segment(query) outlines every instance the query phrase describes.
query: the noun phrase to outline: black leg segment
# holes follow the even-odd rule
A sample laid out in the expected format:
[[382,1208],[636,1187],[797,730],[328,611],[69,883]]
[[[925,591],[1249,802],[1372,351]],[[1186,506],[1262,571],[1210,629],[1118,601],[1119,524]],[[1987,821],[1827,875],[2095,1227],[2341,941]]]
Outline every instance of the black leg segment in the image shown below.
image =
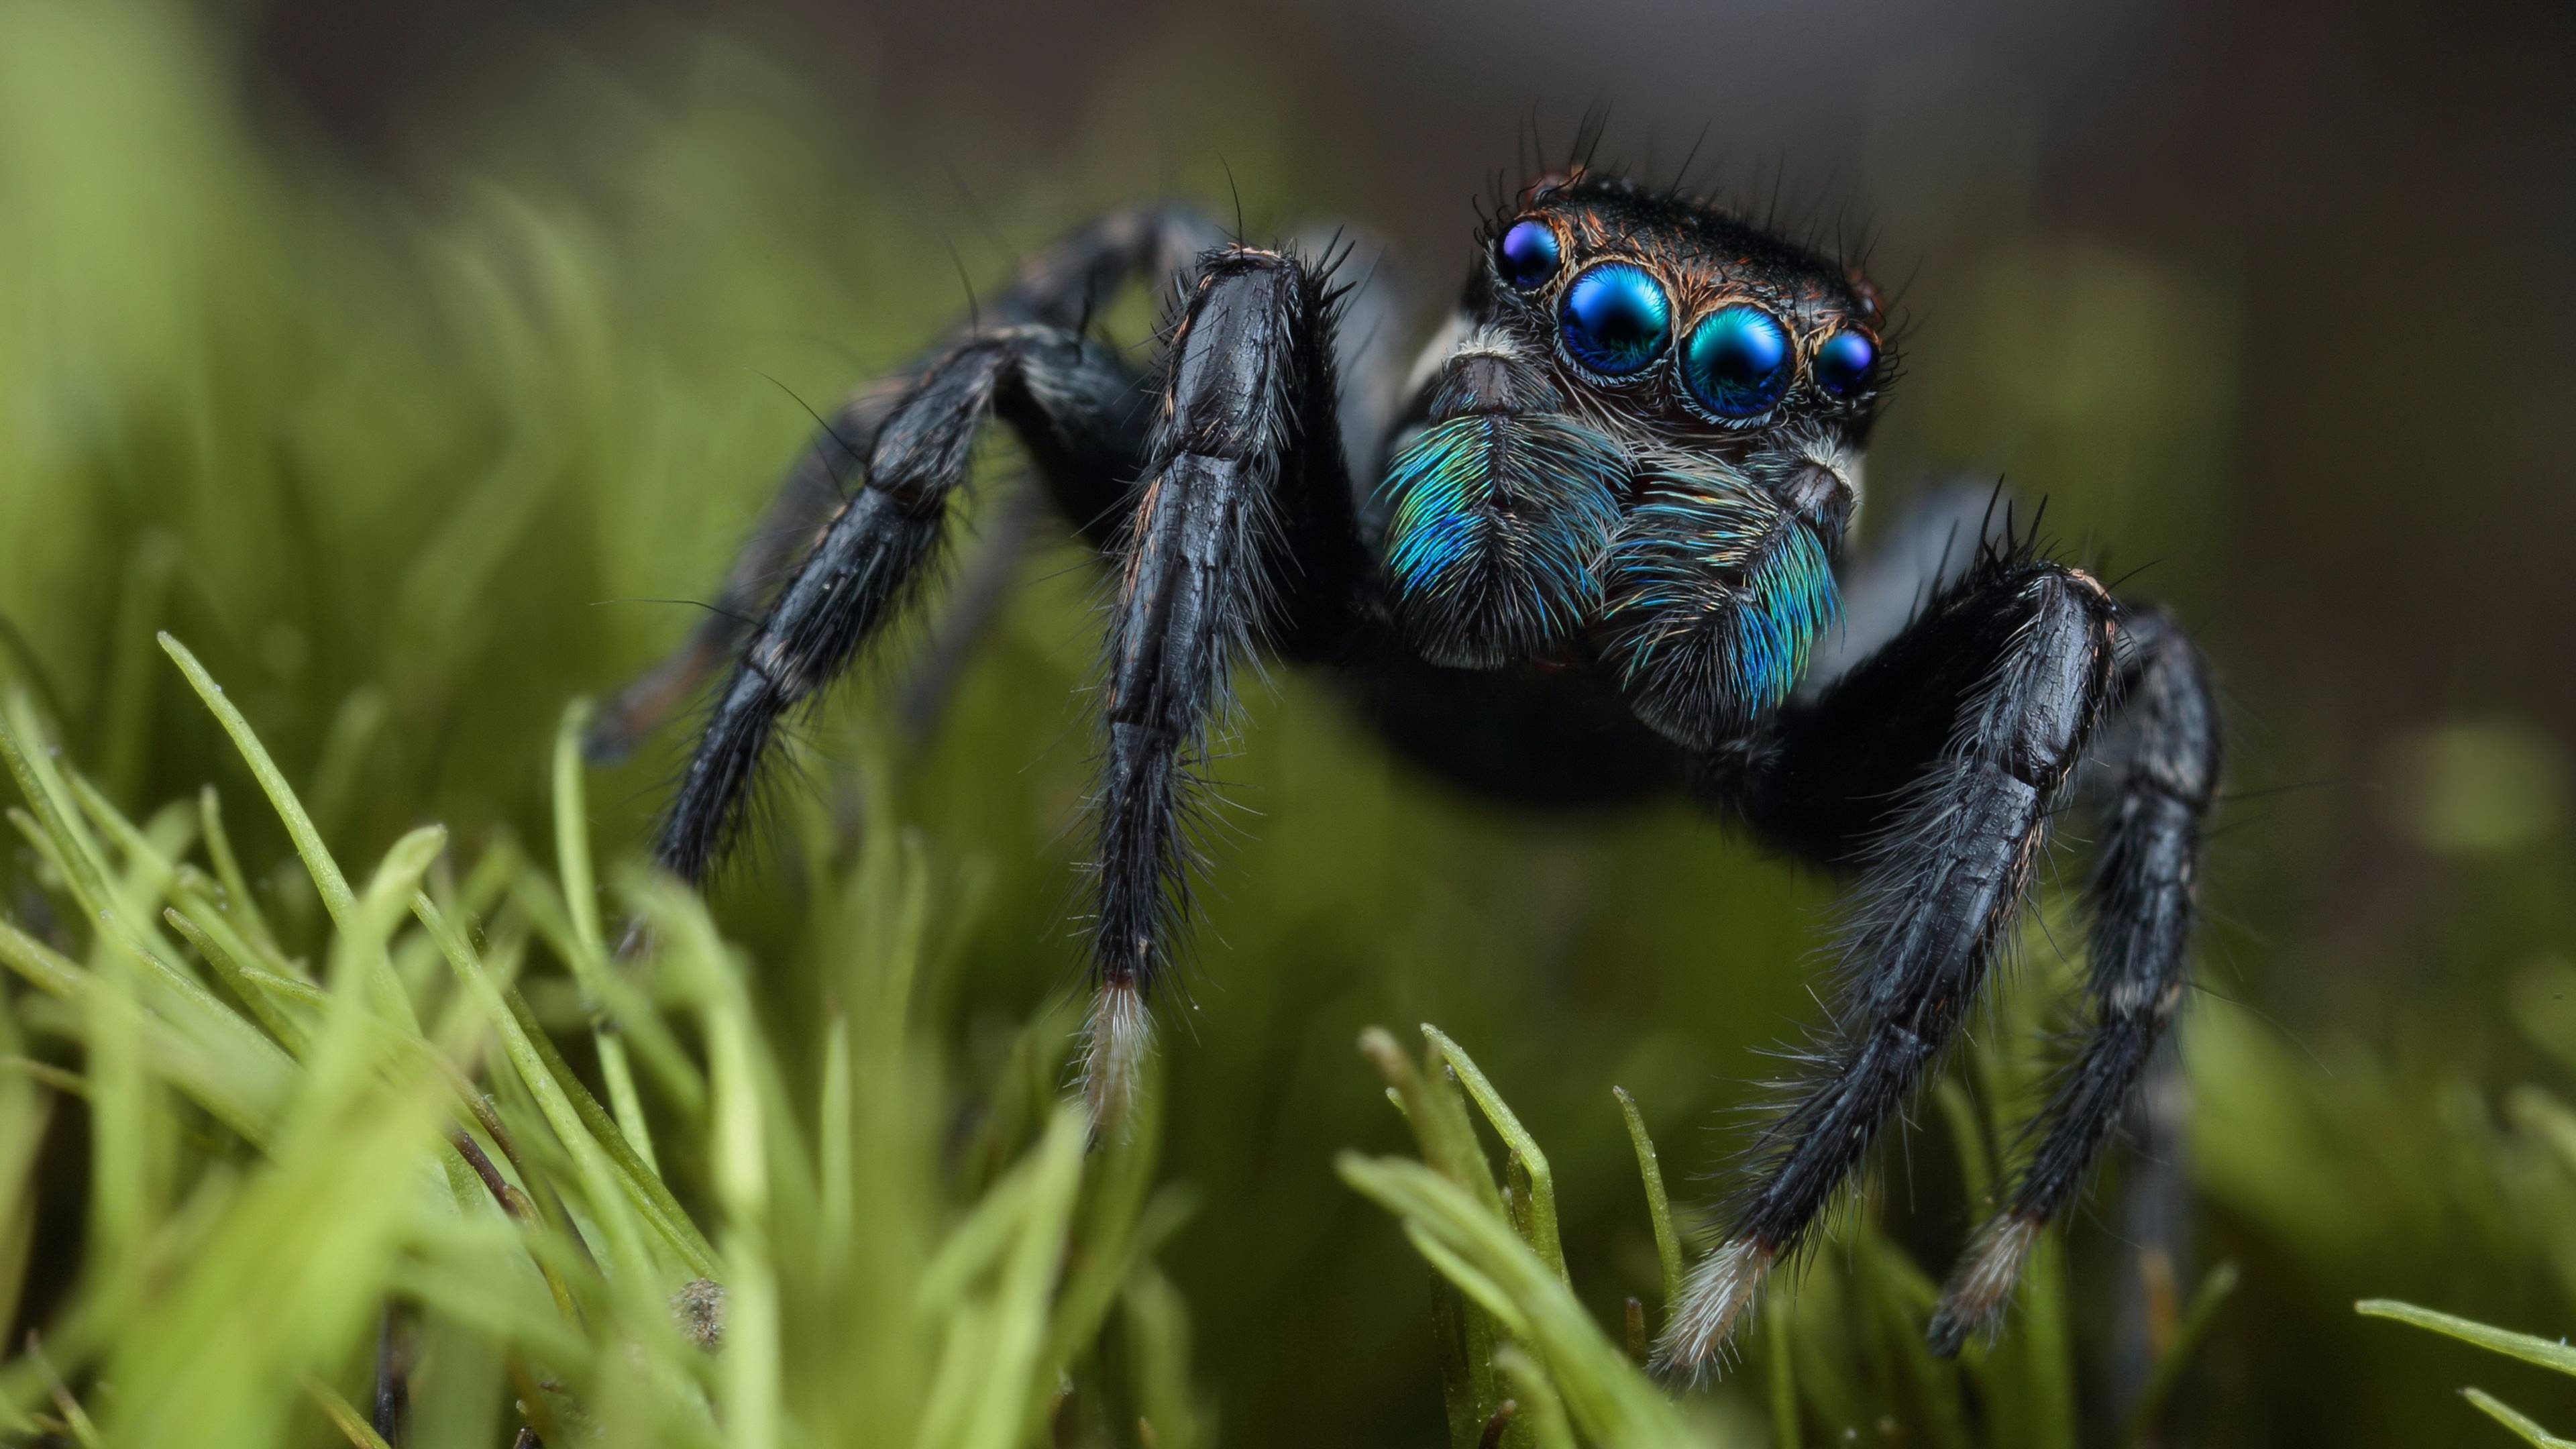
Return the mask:
[[[1116,1123],[1127,1108],[1148,1035],[1147,1003],[1189,907],[1195,777],[1229,706],[1228,666],[1256,640],[1282,630],[1328,632],[1342,559],[1357,558],[1350,491],[1343,473],[1329,363],[1332,299],[1317,272],[1277,252],[1237,247],[1208,253],[1173,330],[1151,460],[1134,504],[1113,603],[1102,689],[1091,952],[1095,999],[1083,1072],[1096,1123]],[[1290,540],[1302,540],[1302,572],[1286,568]]]
[[1821,856],[1863,864],[1858,906],[1843,951],[1842,1023],[1814,1052],[1815,1075],[1757,1145],[1755,1181],[1733,1208],[1727,1240],[1695,1268],[1657,1349],[1666,1370],[1697,1373],[1720,1351],[1773,1263],[1796,1249],[1964,1018],[2014,921],[2044,844],[2052,802],[2070,775],[2111,686],[2116,611],[2107,593],[2086,574],[1999,549],[1888,646],[1813,703],[1783,712],[1772,740],[1731,783],[1752,823]]
[[1135,454],[1134,377],[1105,346],[1055,328],[1028,325],[976,336],[930,366],[873,433],[863,487],[838,510],[748,639],[715,701],[656,840],[657,862],[690,882],[702,882],[738,833],[762,761],[784,713],[836,677],[916,590],[939,543],[946,499],[964,478],[974,440],[988,414],[998,411],[1018,422],[1043,474],[1117,476]]
[[1950,1354],[2003,1306],[2032,1238],[2083,1184],[2087,1169],[2125,1112],[2185,990],[2202,823],[2216,790],[2221,747],[2211,689],[2196,651],[2167,617],[2150,611],[2123,620],[2115,703],[2093,766],[2104,798],[2103,833],[2088,888],[2090,1025],[2086,1041],[2064,1073],[2039,1126],[2038,1145],[1997,1217],[1984,1227],[1954,1272],[1929,1332],[1935,1349]]
[[[680,647],[604,705],[585,744],[595,763],[618,761],[685,704],[713,672],[738,651],[784,570],[807,549],[862,474],[881,427],[935,366],[981,332],[1033,326],[1076,333],[1131,280],[1180,272],[1219,235],[1213,225],[1190,209],[1161,207],[1113,211],[1032,256],[972,323],[962,326],[892,378],[861,388],[826,420],[790,467],[748,543],[731,566],[704,619]],[[1133,472],[1049,471],[1046,479],[1078,521],[1105,517]]]

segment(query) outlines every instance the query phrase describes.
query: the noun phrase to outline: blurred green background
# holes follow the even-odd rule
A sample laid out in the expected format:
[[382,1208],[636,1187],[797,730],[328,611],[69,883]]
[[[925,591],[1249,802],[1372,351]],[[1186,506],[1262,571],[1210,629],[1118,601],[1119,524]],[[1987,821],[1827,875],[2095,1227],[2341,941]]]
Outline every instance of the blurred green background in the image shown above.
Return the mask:
[[[1030,247],[1097,208],[1146,195],[1195,196],[1268,237],[1313,217],[1355,217],[1387,238],[1435,303],[1461,276],[1477,196],[1532,121],[1561,147],[1587,103],[1611,106],[1606,156],[1669,172],[1707,127],[1701,174],[1800,225],[1867,222],[1875,272],[1913,320],[1908,376],[1878,437],[1862,531],[1932,480],[2003,475],[2075,553],[2177,608],[2210,653],[2230,704],[2231,793],[2211,849],[2198,1000],[2186,1024],[2200,1257],[2245,1269],[2188,1393],[2195,1443],[2397,1443],[2495,1434],[2447,1392],[2474,1377],[2567,1430],[2576,1390],[2349,1313],[2356,1296],[2396,1295],[2556,1337],[2576,1318],[2576,1181],[2514,1089],[2576,1068],[2576,842],[2567,780],[2576,719],[2565,596],[2576,394],[2576,18],[2562,5],[2432,15],[2325,5],[1419,5],[1089,11],[991,0],[936,5],[228,5],[208,12],[4,0],[0,48],[0,667],[61,722],[70,755],[128,809],[247,779],[150,642],[165,627],[202,654],[358,860],[422,822],[543,839],[546,747],[566,699],[607,691],[681,636],[752,520],[818,407],[905,357]],[[1162,1172],[1199,1206],[1161,1256],[1194,1311],[1196,1367],[1227,1444],[1432,1443],[1441,1423],[1426,1274],[1393,1226],[1331,1176],[1332,1152],[1405,1140],[1352,1043],[1362,1026],[1435,1020],[1472,1051],[1555,1156],[1575,1281],[1606,1316],[1656,1274],[1612,1083],[1637,1093],[1677,1175],[1719,1164],[1772,1045],[1815,1016],[1806,971],[1830,924],[1831,883],[1787,870],[1680,809],[1605,820],[1520,820],[1407,779],[1306,679],[1252,685],[1189,1006],[1166,1014]],[[932,739],[909,747],[884,722],[901,658],[837,695],[811,726],[801,791],[850,806],[878,787],[978,894],[936,1006],[960,1114],[1067,986],[1093,580],[1076,552],[1047,543]],[[718,919],[761,960],[796,959],[824,840],[779,832],[717,894]],[[1869,1211],[1936,1270],[1973,1219],[1938,1142],[1886,1158]],[[76,1110],[48,1139],[22,1328],[42,1323],[73,1270],[83,1156]],[[2112,1331],[2116,1171],[2072,1225],[2079,1341],[2100,1362]],[[591,785],[598,839],[640,842],[678,739]],[[1,909],[43,910],[25,852],[0,860]]]

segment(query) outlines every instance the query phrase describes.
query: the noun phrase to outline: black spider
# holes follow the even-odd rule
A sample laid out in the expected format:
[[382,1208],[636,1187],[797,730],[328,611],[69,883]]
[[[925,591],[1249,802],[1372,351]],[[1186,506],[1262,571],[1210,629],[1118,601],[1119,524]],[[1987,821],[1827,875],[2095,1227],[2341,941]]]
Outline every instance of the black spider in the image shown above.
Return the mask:
[[[2059,801],[2085,760],[2104,815],[2091,884],[2090,1033],[2041,1120],[2022,1176],[1956,1269],[1929,1333],[1945,1352],[1997,1312],[2038,1229],[2075,1192],[2182,997],[2200,834],[2218,768],[2217,724],[2201,660],[2163,613],[2123,607],[2095,579],[1973,519],[1955,550],[1956,510],[1913,521],[1879,562],[1841,566],[1867,431],[1891,372],[1880,302],[1857,272],[1695,199],[1574,168],[1533,182],[1485,228],[1459,310],[1404,377],[1376,341],[1402,324],[1391,285],[1337,286],[1333,243],[1311,254],[1244,246],[1184,209],[1123,210],[1090,224],[1026,263],[1009,289],[891,385],[855,396],[811,443],[697,636],[604,714],[595,750],[618,754],[726,660],[731,663],[656,842],[667,868],[701,882],[732,840],[781,715],[832,680],[908,600],[939,546],[943,513],[989,413],[1017,431],[1048,497],[1115,569],[1100,710],[1085,1088],[1098,1121],[1122,1114],[1189,900],[1188,812],[1234,664],[1254,648],[1333,671],[1361,716],[1426,769],[1531,805],[1613,802],[1678,791],[1727,811],[1777,848],[1857,877],[1840,1006],[1791,1107],[1766,1130],[1723,1242],[1696,1267],[1657,1349],[1664,1368],[1693,1373],[1719,1353],[1771,1265],[1795,1250],[1961,1022],[2016,920]],[[1129,280],[1179,279],[1160,368],[1143,375],[1086,331],[1093,308]],[[763,586],[803,553],[754,626]]]

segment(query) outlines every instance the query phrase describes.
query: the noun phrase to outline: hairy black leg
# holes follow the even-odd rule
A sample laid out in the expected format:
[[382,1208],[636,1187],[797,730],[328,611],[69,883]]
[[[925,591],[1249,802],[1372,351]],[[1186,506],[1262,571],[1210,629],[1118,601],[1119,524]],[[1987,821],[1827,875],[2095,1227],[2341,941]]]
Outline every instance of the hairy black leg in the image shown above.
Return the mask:
[[1029,325],[977,335],[931,365],[873,433],[863,487],[830,518],[816,543],[751,634],[715,702],[656,839],[658,862],[690,882],[702,881],[737,832],[754,779],[782,715],[839,674],[916,588],[940,537],[946,499],[964,477],[975,437],[989,412],[1013,420],[1044,473],[1121,471],[1135,455],[1134,378],[1106,347],[1060,329]]
[[[809,547],[857,478],[885,420],[938,363],[982,330],[1031,326],[1076,331],[1130,279],[1178,272],[1218,235],[1212,225],[1193,211],[1169,207],[1120,210],[1101,217],[1027,259],[1008,286],[982,306],[979,317],[937,343],[895,376],[864,386],[840,406],[799,454],[701,621],[684,644],[626,687],[599,712],[585,746],[596,764],[619,760],[684,704],[714,671],[737,652],[781,572]],[[1107,516],[1129,474],[1050,477],[1078,521]]]
[[[1815,1053],[1819,1073],[1757,1144],[1757,1179],[1734,1205],[1727,1239],[1695,1268],[1657,1348],[1666,1370],[1697,1373],[1720,1351],[1774,1262],[1797,1248],[1964,1017],[2015,917],[2044,844],[2051,803],[2070,773],[2111,683],[2115,609],[2091,578],[2053,564],[1998,551],[1879,654],[1811,705],[1783,711],[1767,748],[1727,784],[1755,826],[1804,842],[1819,820],[1839,816],[1868,820],[1858,907],[1843,952],[1847,981],[1835,1029]],[[1884,772],[1910,758],[1901,792],[1864,801],[1847,770]],[[1834,797],[1820,809],[1801,802],[1815,794]]]
[[1282,254],[1239,247],[1209,253],[1171,334],[1162,403],[1148,470],[1134,504],[1110,624],[1101,702],[1102,755],[1093,812],[1097,830],[1090,967],[1095,994],[1085,1064],[1085,1092],[1097,1123],[1114,1124],[1124,1117],[1148,1035],[1147,1004],[1189,903],[1191,789],[1227,705],[1228,664],[1256,637],[1285,633],[1317,638],[1334,629],[1336,590],[1346,597],[1361,565],[1336,425],[1330,364],[1331,298],[1317,273]]
[[2139,612],[2122,621],[2118,688],[2095,765],[2104,799],[2103,832],[2088,889],[2090,1027],[2086,1043],[2064,1073],[2043,1118],[2038,1144],[1997,1216],[1984,1227],[1955,1270],[1929,1331],[1935,1349],[1950,1353],[2001,1308],[2036,1232],[2079,1190],[2089,1166],[2125,1110],[2185,991],[2202,823],[2215,792],[2221,755],[2216,714],[2204,667],[2185,636],[2162,614]]

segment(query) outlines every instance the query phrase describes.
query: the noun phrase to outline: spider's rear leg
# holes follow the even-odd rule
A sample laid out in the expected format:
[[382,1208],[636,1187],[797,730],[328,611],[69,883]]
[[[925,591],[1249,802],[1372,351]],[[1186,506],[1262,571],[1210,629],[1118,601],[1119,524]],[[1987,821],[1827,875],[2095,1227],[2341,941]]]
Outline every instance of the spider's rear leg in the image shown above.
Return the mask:
[[1696,1373],[1720,1352],[1774,1262],[1795,1251],[1963,1019],[2015,918],[2044,843],[2049,814],[2110,688],[2115,606],[2098,584],[2078,572],[2009,554],[1994,554],[1887,646],[1816,700],[1784,709],[1768,744],[1730,785],[1755,825],[1814,856],[1865,863],[1858,910],[1843,952],[1846,983],[1837,1028],[1815,1053],[1821,1071],[1760,1140],[1758,1178],[1734,1206],[1727,1240],[1695,1267],[1657,1347],[1666,1370]]
[[720,689],[656,840],[657,862],[692,883],[702,881],[739,830],[746,802],[781,716],[836,676],[911,596],[939,542],[947,497],[964,480],[973,442],[987,415],[997,411],[1016,425],[1045,477],[1060,490],[1098,489],[1131,474],[1143,450],[1136,376],[1103,345],[1046,326],[1030,325],[975,336],[929,366],[873,433],[862,488],[840,508],[745,642],[729,678]]
[[1928,1335],[1937,1352],[1952,1353],[2006,1303],[2023,1257],[2038,1231],[2077,1191],[2158,1048],[2185,988],[2202,821],[2214,797],[2220,762],[2219,730],[2210,685],[2196,651],[2167,616],[2140,611],[2122,619],[2119,679],[2103,743],[2090,762],[2104,790],[2104,828],[2088,890],[2090,1023],[2086,1043],[2065,1072],[2041,1123],[2046,1129],[2000,1214],[1983,1228],[1954,1271]]
[[[779,575],[818,538],[866,462],[884,423],[941,360],[985,330],[1031,326],[1077,332],[1131,279],[1178,272],[1219,235],[1209,221],[1186,207],[1125,208],[1100,217],[1026,259],[1008,286],[986,303],[978,320],[960,327],[895,376],[863,386],[840,406],[800,452],[689,640],[606,702],[591,727],[585,749],[594,763],[614,763],[680,709],[721,665],[738,651]],[[1066,504],[1077,521],[1105,515],[1129,475],[1122,473],[1092,481]]]
[[1090,958],[1094,995],[1083,1084],[1097,1124],[1116,1125],[1126,1112],[1150,1031],[1146,1005],[1188,911],[1193,850],[1188,837],[1194,779],[1228,704],[1227,677],[1232,658],[1262,634],[1312,643],[1333,630],[1364,569],[1334,413],[1331,344],[1333,298],[1319,272],[1279,253],[1239,247],[1210,253],[1174,327],[1152,456],[1133,507],[1112,613],[1101,699],[1102,758],[1095,799],[1096,855]]

